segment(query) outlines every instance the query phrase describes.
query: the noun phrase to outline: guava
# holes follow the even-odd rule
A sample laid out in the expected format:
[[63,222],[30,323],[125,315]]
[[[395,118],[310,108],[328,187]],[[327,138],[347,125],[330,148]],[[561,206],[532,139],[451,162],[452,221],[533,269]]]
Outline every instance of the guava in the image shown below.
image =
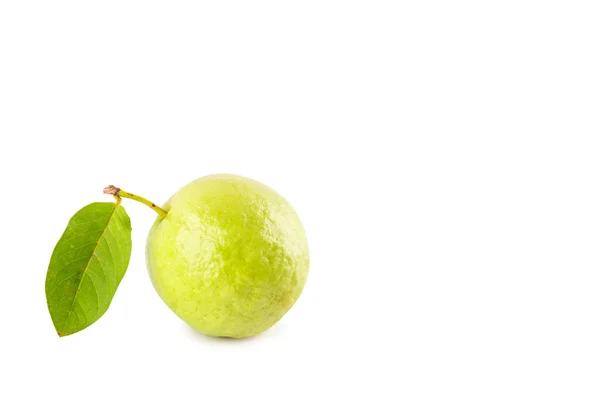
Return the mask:
[[305,232],[299,218],[293,208],[282,196],[262,183],[241,176],[220,174],[207,176],[189,183],[172,196],[163,207],[167,214],[157,219],[148,235],[146,249],[147,266],[151,280],[160,297],[173,312],[194,329],[206,335],[239,338],[260,334],[279,321],[298,299],[305,285],[309,269],[309,251]]

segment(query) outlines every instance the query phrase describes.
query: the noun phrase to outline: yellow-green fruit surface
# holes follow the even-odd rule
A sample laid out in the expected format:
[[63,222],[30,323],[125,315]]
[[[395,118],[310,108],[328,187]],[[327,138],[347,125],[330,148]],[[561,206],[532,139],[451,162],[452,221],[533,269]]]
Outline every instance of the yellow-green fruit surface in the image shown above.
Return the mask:
[[270,328],[293,306],[303,290],[309,269],[309,253],[305,233],[299,218],[288,202],[274,190],[254,180],[234,175],[211,175],[193,181],[178,191],[163,207],[168,213],[166,217],[155,222],[148,236],[146,254],[148,269],[153,285],[162,299],[174,313],[199,332],[209,335],[241,338],[258,334]]

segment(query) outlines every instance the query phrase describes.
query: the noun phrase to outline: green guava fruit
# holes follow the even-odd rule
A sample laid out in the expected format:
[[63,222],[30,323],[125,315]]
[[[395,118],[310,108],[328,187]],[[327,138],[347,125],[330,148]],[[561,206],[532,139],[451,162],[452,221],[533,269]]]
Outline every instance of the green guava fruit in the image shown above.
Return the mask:
[[206,335],[241,338],[258,334],[268,329],[281,319],[294,304],[303,290],[309,269],[309,251],[304,229],[297,215],[288,202],[274,190],[256,181],[240,176],[222,174],[203,177],[188,184],[171,197],[163,207],[167,212],[166,217],[157,219],[148,235],[146,253],[148,271],[156,291],[171,310],[194,329]]

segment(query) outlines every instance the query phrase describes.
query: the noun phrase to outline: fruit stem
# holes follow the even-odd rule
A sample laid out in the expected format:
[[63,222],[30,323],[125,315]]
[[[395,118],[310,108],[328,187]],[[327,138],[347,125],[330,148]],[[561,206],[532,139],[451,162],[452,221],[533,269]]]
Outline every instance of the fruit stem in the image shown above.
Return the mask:
[[103,191],[106,194],[114,195],[117,199],[122,197],[132,199],[142,203],[153,209],[160,217],[165,218],[167,215],[167,211],[158,206],[154,203],[142,197],[125,191],[119,188],[112,185],[108,185],[110,186],[105,187]]

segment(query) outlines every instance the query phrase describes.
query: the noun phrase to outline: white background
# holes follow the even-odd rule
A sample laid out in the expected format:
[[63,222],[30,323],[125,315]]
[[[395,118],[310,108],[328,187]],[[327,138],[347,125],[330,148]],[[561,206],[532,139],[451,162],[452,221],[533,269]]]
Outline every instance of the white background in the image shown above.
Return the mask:
[[[0,2],[0,211],[0,358],[2,399],[293,399],[297,398],[436,399],[599,399],[600,362],[600,12],[596,1],[244,1],[7,1]],[[125,203],[133,223],[133,252],[129,269],[108,312],[95,325],[71,337],[57,338],[45,304],[44,281],[50,254],[73,212],[92,201],[111,201],[101,191],[109,183],[162,203],[181,186],[201,176],[220,172],[236,173],[259,180],[278,190],[293,204],[304,223],[311,248],[311,270],[303,296],[283,320],[267,333],[247,340],[212,339],[196,334],[168,310],[151,287],[144,261],[144,241],[155,215],[141,204]]]

